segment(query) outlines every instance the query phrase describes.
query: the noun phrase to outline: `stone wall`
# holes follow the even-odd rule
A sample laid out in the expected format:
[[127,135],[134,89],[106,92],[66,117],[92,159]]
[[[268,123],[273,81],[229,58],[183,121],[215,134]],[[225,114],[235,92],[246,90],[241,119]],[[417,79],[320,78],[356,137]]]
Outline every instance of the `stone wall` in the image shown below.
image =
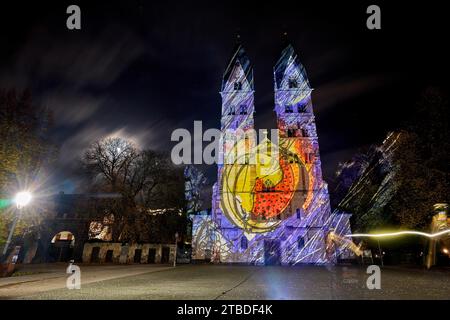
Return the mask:
[[[165,263],[172,264],[174,259],[176,247],[174,244],[139,244],[123,245],[120,243],[110,243],[99,242],[95,243],[85,243],[82,258],[83,263],[121,263],[125,264],[136,263]],[[94,253],[98,250],[98,254]]]

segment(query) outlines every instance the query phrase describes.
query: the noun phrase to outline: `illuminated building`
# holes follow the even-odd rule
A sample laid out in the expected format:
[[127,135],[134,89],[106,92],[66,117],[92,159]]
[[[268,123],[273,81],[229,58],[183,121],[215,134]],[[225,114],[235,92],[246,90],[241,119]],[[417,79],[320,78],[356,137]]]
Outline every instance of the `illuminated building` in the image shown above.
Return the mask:
[[259,143],[254,130],[254,89],[253,68],[241,44],[235,50],[225,71],[221,88],[222,106],[221,124],[223,149],[219,156],[218,179],[213,188],[212,215],[193,215],[193,260],[206,259],[218,263],[274,264],[292,265],[300,263],[322,264],[335,262],[337,257],[347,257],[353,242],[342,237],[350,232],[349,214],[331,213],[327,185],[322,178],[318,141],[311,97],[312,91],[304,69],[291,44],[285,48],[274,68],[275,111],[277,119],[277,137],[260,136]]

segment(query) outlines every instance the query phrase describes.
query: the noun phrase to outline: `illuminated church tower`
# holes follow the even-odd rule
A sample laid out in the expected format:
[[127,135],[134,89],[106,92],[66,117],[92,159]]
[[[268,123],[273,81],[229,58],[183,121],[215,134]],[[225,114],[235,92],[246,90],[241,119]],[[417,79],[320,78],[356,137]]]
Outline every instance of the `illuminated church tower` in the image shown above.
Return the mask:
[[285,48],[274,68],[274,81],[275,111],[277,119],[276,137],[258,136],[254,130],[254,83],[252,66],[242,46],[238,44],[225,70],[221,90],[222,104],[221,127],[223,148],[219,155],[218,179],[213,188],[212,211],[210,216],[193,216],[193,259],[205,259],[217,263],[273,264],[292,265],[303,263],[319,264],[334,263],[338,255],[345,255],[352,243],[344,240],[344,235],[350,233],[349,214],[331,213],[327,184],[323,181],[316,128],[311,97],[312,90],[303,67],[291,44]]
[[[224,166],[227,162],[225,156],[228,153],[234,148],[238,135],[252,132],[254,128],[254,93],[253,70],[249,59],[244,49],[241,44],[237,44],[234,50],[223,76],[220,94],[222,99],[221,126],[222,138],[218,164],[218,181],[221,181],[221,175]],[[247,142],[249,148],[254,147],[256,140],[252,139]]]
[[253,69],[242,45],[238,43],[224,73],[221,88],[222,106],[221,129],[223,131],[227,129],[235,129],[240,128],[244,130],[253,129],[254,123],[253,119],[254,105],[254,92]]
[[279,131],[279,146],[288,152],[289,163],[299,163],[300,173],[300,178],[294,191],[294,195],[287,209],[287,214],[291,215],[285,225],[296,229],[291,240],[296,240],[297,246],[295,261],[309,263],[321,263],[325,261],[326,238],[331,211],[327,184],[323,181],[321,167],[318,139],[311,97],[312,89],[310,85],[304,68],[292,45],[288,44],[282,53],[274,68],[275,111],[277,116],[277,127]]
[[[247,55],[242,45],[237,43],[223,76],[221,90],[220,94],[222,99],[221,128],[222,134],[222,148],[219,155],[218,168],[218,178],[217,182],[213,187],[212,214],[215,226],[221,229],[220,234],[214,234],[214,242],[217,242],[218,238],[238,238],[240,242],[248,240],[242,238],[242,229],[234,224],[226,216],[221,208],[221,203],[225,198],[229,197],[233,198],[237,192],[242,193],[251,194],[252,190],[248,187],[229,189],[222,187],[221,182],[228,177],[236,178],[238,172],[243,171],[251,181],[247,186],[252,186],[255,178],[255,165],[249,163],[250,161],[246,154],[242,154],[241,158],[231,161],[227,156],[235,151],[238,140],[246,146],[243,148],[249,150],[254,148],[256,144],[256,137],[251,135],[254,129],[254,91],[253,68]],[[218,254],[219,247],[215,246],[213,252]],[[238,155],[236,151],[236,159]],[[224,177],[224,173],[228,176]],[[243,134],[247,136],[240,136]]]

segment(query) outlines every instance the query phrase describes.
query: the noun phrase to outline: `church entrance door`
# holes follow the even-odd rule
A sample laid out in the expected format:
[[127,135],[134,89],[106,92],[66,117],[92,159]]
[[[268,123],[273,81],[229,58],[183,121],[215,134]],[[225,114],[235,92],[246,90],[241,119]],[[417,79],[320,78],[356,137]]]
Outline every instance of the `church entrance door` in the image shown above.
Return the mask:
[[264,242],[264,257],[265,265],[280,265],[281,263],[281,259],[280,240],[266,239]]

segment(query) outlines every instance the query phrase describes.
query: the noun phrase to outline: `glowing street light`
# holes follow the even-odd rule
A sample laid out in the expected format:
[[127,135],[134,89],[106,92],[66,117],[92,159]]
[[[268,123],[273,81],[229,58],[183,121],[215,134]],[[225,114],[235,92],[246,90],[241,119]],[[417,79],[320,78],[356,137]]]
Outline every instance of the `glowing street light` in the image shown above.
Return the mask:
[[30,192],[26,191],[22,191],[17,193],[14,199],[14,201],[16,204],[17,208],[19,212],[15,217],[5,245],[3,249],[3,255],[5,255],[6,254],[12,238],[16,225],[19,219],[20,214],[20,210],[24,207],[29,204],[32,199],[32,195]]
[[30,192],[26,191],[22,191],[22,192],[17,193],[14,199],[14,201],[16,204],[18,209],[20,209],[28,205],[32,198],[32,196]]

